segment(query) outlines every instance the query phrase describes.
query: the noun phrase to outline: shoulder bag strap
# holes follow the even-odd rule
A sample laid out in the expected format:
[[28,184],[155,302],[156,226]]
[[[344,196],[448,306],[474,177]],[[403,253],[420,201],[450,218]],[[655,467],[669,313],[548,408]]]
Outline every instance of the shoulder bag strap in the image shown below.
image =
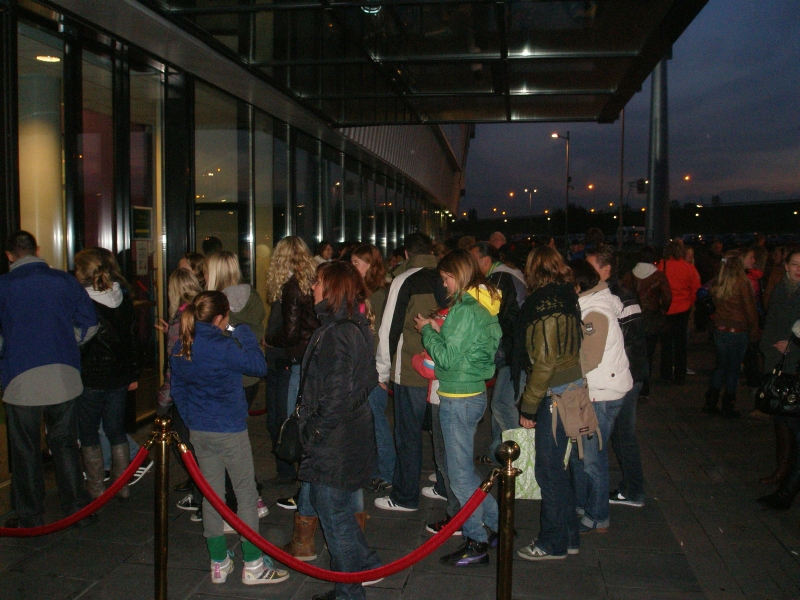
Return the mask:
[[308,370],[307,367],[310,363],[324,334],[332,327],[347,321],[355,323],[356,322],[349,318],[340,319],[328,325],[321,331],[319,335],[313,343],[312,350],[307,360],[301,363],[301,376],[298,393],[295,412],[298,412],[301,404]]

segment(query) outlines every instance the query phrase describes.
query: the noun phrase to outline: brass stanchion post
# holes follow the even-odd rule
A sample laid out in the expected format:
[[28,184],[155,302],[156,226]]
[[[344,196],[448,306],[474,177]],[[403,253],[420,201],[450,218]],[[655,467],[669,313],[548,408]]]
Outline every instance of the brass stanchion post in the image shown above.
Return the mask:
[[512,596],[514,522],[515,518],[515,479],[522,471],[511,465],[520,456],[520,448],[515,441],[507,440],[499,448],[495,453],[505,467],[499,468],[501,483],[499,497],[499,535],[497,557],[497,572],[496,595],[497,600],[511,600]]
[[155,428],[154,432],[159,450],[155,459],[155,494],[154,529],[155,533],[154,552],[155,600],[167,600],[168,535],[169,463],[169,446],[172,437],[171,420],[166,417],[158,417],[155,421]]

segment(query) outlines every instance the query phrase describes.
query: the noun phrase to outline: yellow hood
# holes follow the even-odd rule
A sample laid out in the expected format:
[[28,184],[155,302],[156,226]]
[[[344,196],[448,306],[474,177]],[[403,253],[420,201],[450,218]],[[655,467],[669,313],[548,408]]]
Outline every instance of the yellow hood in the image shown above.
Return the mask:
[[485,308],[487,309],[492,316],[497,315],[499,312],[501,301],[501,292],[498,290],[496,299],[493,299],[485,286],[482,285],[478,288],[471,288],[466,291]]

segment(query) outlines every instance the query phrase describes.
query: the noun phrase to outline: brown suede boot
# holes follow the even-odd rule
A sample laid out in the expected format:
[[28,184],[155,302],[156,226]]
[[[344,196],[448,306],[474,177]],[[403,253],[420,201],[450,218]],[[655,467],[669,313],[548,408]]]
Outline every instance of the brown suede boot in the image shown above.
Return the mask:
[[355,512],[355,517],[362,531],[365,532],[366,521],[369,517],[366,512]]
[[[130,463],[130,449],[127,443],[111,446],[111,456],[112,460],[111,473],[111,482],[115,481],[126,470]],[[123,501],[128,499],[130,495],[129,485],[126,483],[117,494],[116,497]]]
[[94,499],[102,495],[105,491],[105,487],[103,481],[105,473],[104,468],[102,451],[99,445],[81,448],[86,478],[86,489],[90,496]]
[[305,517],[295,512],[294,519],[294,528],[291,542],[283,547],[284,551],[302,561],[314,561],[317,557],[314,539],[318,523],[318,517]]
[[771,485],[780,484],[787,474],[791,465],[791,458],[793,454],[793,437],[788,428],[784,423],[774,422],[776,441],[776,461],[777,465],[775,471],[768,476],[764,477],[759,480],[761,484]]

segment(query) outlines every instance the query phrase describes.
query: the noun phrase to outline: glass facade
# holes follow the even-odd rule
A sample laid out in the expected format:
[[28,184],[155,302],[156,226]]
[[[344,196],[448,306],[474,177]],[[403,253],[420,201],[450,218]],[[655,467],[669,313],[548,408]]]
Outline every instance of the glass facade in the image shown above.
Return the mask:
[[[141,386],[134,417],[152,415],[163,355],[163,340],[153,334],[152,322],[165,315],[167,278],[184,251],[207,253],[221,247],[238,253],[244,279],[254,285],[263,298],[266,273],[275,242],[287,235],[300,235],[312,249],[323,239],[337,244],[352,241],[372,242],[385,254],[402,244],[406,234],[426,226],[422,213],[434,205],[413,182],[362,150],[339,150],[189,73],[181,73],[144,50],[93,30],[91,22],[78,22],[30,0],[19,0],[12,14],[17,32],[13,40],[3,33],[2,50],[16,53],[16,77],[11,84],[15,101],[2,94],[3,114],[14,114],[15,162],[6,165],[17,173],[16,186],[2,203],[11,217],[5,227],[5,235],[20,226],[36,235],[43,257],[56,268],[71,269],[74,255],[85,247],[101,246],[116,254],[135,296],[140,341],[150,386]],[[229,39],[229,46],[243,52],[242,40]],[[256,28],[255,38],[263,37],[264,28]]]

